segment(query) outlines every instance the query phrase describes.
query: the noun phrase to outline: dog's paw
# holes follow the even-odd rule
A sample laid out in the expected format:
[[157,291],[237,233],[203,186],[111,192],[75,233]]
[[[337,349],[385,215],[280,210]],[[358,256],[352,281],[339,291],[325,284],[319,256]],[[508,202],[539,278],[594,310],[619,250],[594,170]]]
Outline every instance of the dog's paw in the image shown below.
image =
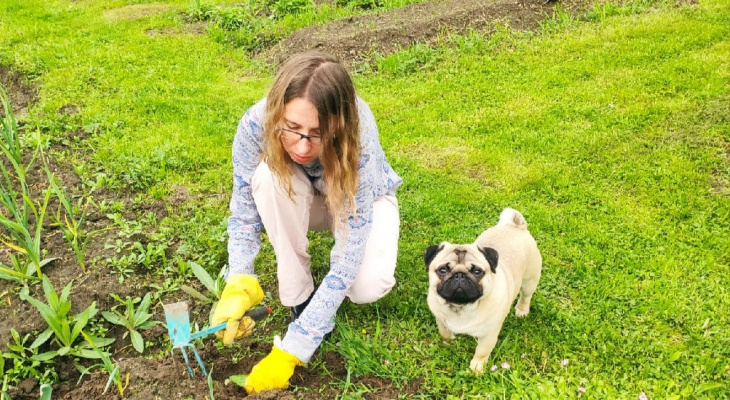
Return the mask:
[[516,307],[515,310],[515,316],[519,318],[524,317],[528,315],[530,310],[528,305],[528,307],[520,308],[522,307]]
[[482,360],[472,359],[470,363],[470,369],[477,375],[484,373],[484,368],[485,360]]

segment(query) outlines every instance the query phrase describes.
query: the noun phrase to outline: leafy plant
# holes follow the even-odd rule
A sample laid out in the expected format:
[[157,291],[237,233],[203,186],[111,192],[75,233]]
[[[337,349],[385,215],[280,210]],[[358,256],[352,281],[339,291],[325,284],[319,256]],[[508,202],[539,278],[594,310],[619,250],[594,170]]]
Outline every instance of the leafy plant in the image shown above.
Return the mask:
[[[29,281],[37,281],[41,279],[33,273],[38,273],[33,263],[26,257],[20,257],[12,253],[9,253],[10,265],[6,265],[0,262],[0,279],[15,281],[25,285]],[[41,269],[49,263],[57,259],[58,258],[50,258],[42,260],[40,265]],[[26,254],[24,250],[8,244],[8,246],[16,250],[22,254]]]
[[98,358],[102,360],[101,366],[106,369],[109,374],[109,378],[102,394],[106,393],[112,382],[116,384],[119,394],[123,397],[124,390],[125,390],[129,383],[130,374],[127,373],[124,385],[122,383],[120,366],[112,361],[109,355],[101,350],[95,345],[92,337],[88,334],[82,331],[81,333],[86,340],[91,344],[94,351],[98,354]]
[[[123,338],[129,334],[133,346],[139,353],[143,353],[144,349],[144,341],[140,332],[148,329],[161,322],[149,320],[153,315],[147,312],[151,303],[150,293],[147,293],[141,301],[138,297],[134,299],[127,297],[124,301],[117,294],[109,294],[116,300],[125,306],[125,312],[121,313],[113,309],[111,313],[107,311],[102,312],[102,316],[111,323],[125,327],[128,331],[124,333]],[[135,310],[135,304],[139,302],[139,304]]]
[[336,4],[340,6],[345,6],[350,7],[354,9],[372,9],[381,8],[385,6],[384,0],[336,0]]
[[47,304],[40,301],[30,296],[28,287],[21,289],[20,298],[37,308],[49,327],[41,333],[31,346],[31,348],[37,347],[54,337],[53,341],[57,342],[60,348],[33,356],[32,359],[40,361],[47,361],[57,356],[69,355],[84,358],[99,358],[98,354],[91,350],[92,346],[103,347],[112,343],[115,339],[109,338],[100,338],[89,336],[91,341],[76,342],[80,337],[81,330],[86,326],[90,319],[97,313],[96,302],[92,302],[85,310],[74,316],[68,316],[72,304],[68,299],[72,286],[72,282],[66,285],[59,296],[48,278],[43,276],[42,285]]
[[181,285],[181,288],[184,292],[197,299],[207,303],[211,303],[215,304],[220,299],[225,283],[225,275],[228,267],[223,267],[215,279],[201,266],[195,262],[189,260],[186,264],[192,269],[193,273],[208,291],[208,297],[189,285]]
[[191,0],[191,4],[190,8],[187,13],[188,18],[192,21],[203,21],[209,19],[209,12],[213,9],[212,5],[208,3],[204,3],[200,0]]
[[277,16],[292,15],[300,14],[306,12],[311,11],[315,6],[312,0],[277,0],[273,5],[273,10]]
[[[38,354],[38,347],[28,344],[30,333],[22,337],[14,328],[10,330],[12,341],[7,343],[8,352],[0,352],[0,373],[8,383],[17,383],[28,378],[32,378],[42,383],[53,382],[57,381],[58,377],[52,362],[42,362],[33,358]],[[6,365],[5,359],[9,361]]]

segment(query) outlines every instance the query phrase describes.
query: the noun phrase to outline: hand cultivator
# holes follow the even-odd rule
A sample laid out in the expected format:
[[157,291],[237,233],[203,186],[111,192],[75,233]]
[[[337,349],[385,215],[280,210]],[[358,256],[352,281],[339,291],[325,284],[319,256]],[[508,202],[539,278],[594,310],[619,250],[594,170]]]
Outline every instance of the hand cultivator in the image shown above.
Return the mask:
[[[191,331],[188,306],[186,302],[178,302],[176,303],[164,305],[165,315],[170,339],[173,345],[172,353],[174,354],[174,349],[179,348],[183,356],[186,366],[191,377],[194,376],[185,347],[190,347],[192,350],[204,376],[207,376],[207,372],[201,358],[191,341],[226,328],[226,322],[192,333]],[[271,309],[267,305],[247,312],[243,317],[249,317],[255,321],[261,320],[271,313]]]

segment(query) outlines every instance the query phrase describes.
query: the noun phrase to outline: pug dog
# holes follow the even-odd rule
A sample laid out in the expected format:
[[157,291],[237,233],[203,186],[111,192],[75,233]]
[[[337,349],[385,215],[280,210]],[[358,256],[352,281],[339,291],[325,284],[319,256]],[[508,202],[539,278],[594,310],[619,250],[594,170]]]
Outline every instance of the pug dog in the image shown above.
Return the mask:
[[484,372],[485,363],[494,348],[504,321],[519,291],[520,297],[515,308],[515,315],[522,318],[529,313],[531,298],[537,287],[541,274],[542,257],[534,239],[527,229],[527,224],[521,213],[511,208],[506,208],[502,212],[496,225],[483,232],[474,243],[460,245],[446,242],[426,248],[424,258],[429,277],[428,305],[436,320],[440,335],[446,343],[457,334],[467,334],[476,338],[478,342],[475,353],[470,363],[470,369],[477,374]]

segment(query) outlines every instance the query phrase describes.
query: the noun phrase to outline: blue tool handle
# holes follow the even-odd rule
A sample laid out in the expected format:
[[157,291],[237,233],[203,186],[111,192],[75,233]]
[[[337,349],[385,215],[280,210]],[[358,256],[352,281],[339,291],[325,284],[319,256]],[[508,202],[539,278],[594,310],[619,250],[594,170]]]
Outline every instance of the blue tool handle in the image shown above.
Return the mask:
[[221,330],[224,330],[226,328],[227,322],[223,322],[223,323],[203,329],[195,333],[191,334],[190,338],[191,342],[193,340]]
[[[213,333],[217,332],[226,328],[227,322],[223,322],[223,323],[203,329],[195,333],[191,334],[190,341],[207,335]],[[271,313],[271,310],[269,306],[265,306],[249,311],[244,314],[245,317],[249,317],[256,321],[263,319]]]

